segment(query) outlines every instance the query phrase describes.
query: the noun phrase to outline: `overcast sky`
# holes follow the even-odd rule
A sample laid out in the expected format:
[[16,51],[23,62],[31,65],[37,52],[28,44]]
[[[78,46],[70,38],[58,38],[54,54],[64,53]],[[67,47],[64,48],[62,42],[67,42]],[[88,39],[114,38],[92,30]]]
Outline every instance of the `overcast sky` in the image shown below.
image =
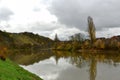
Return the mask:
[[110,37],[114,35],[120,35],[120,0],[0,0],[0,28],[1,30],[5,30],[11,32],[20,32],[27,31],[37,33],[41,35],[49,37],[53,39],[56,32],[61,39],[62,39],[67,36],[71,35],[75,33],[82,33],[86,34],[87,32],[87,17],[90,16],[93,18],[94,22],[97,32],[97,37]]

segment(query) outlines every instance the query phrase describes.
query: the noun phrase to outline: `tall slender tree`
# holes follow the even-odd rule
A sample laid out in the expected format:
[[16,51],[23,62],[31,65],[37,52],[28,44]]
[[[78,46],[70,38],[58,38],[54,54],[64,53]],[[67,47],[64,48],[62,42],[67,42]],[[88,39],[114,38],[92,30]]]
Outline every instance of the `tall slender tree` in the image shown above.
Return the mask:
[[91,43],[92,44],[95,42],[96,38],[96,31],[94,23],[92,17],[89,16],[88,19],[88,32],[90,37]]
[[57,49],[58,45],[59,40],[60,41],[57,35],[58,34],[55,34],[55,38],[54,39],[55,43],[54,44],[54,48]]
[[56,42],[60,41],[56,33],[55,36],[54,41]]

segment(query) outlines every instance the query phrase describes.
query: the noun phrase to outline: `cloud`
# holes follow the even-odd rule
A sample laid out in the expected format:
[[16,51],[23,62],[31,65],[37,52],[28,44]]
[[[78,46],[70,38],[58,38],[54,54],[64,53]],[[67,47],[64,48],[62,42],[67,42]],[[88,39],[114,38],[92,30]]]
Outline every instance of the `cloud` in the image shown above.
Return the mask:
[[11,18],[9,17],[14,14],[12,11],[7,8],[3,8],[5,7],[1,8],[0,9],[0,21],[7,21]]
[[99,37],[108,37],[109,38],[113,36],[120,35],[120,28],[108,28],[110,29],[106,29],[102,31],[97,31],[96,36]]
[[69,36],[73,35],[73,34],[81,32],[79,29],[75,28],[67,28],[67,27],[63,25],[65,27],[56,28],[58,29],[53,30],[49,36],[51,39],[54,39],[56,33],[57,34],[59,39],[62,40],[68,40]]
[[54,39],[55,34],[57,34],[61,40],[65,40],[68,39],[69,36],[74,34],[76,33],[83,32],[81,33],[85,33],[76,28],[75,27],[71,28],[66,27],[66,25],[63,25],[56,22],[50,23],[45,23],[35,22],[37,23],[33,23],[29,24],[27,29],[30,31],[32,31],[36,33],[38,33],[44,36],[51,37],[49,38]]
[[[83,33],[87,34],[87,31],[86,33],[83,31],[87,30],[87,17],[90,16],[93,18],[97,31],[98,29],[97,34],[99,36],[101,36],[106,35],[103,33],[107,31],[103,31],[108,30],[107,36],[109,32],[110,33],[110,34],[114,34],[113,32],[118,31],[117,34],[119,34],[119,30],[118,29],[120,26],[120,9],[119,11],[120,5],[119,6],[120,1],[118,0],[75,0],[11,0],[0,0],[0,28],[1,30],[5,30],[11,32],[15,32],[28,31],[36,33],[49,37],[53,39],[55,34],[57,33],[60,38],[63,39],[75,33]],[[113,28],[112,31],[110,30],[107,28]],[[102,33],[100,30],[103,30]],[[114,28],[116,28],[117,29],[113,29]],[[109,31],[111,31],[111,33],[110,32]]]
[[103,29],[104,28],[109,28],[120,27],[120,17],[119,19],[120,15],[120,9],[119,11],[120,5],[119,6],[120,1],[118,0],[103,0],[105,1],[101,0],[53,0],[51,7],[50,6],[49,10],[52,14],[56,15],[56,16],[61,23],[66,25],[70,27],[76,27],[80,29],[85,30],[87,29],[87,17],[89,16],[93,17],[94,22],[96,26],[96,29],[99,30]]
[[57,25],[55,22],[51,23],[46,23],[40,22],[36,22],[34,23],[28,24],[29,28],[29,30],[36,31],[50,31],[55,29],[59,27],[55,26]]

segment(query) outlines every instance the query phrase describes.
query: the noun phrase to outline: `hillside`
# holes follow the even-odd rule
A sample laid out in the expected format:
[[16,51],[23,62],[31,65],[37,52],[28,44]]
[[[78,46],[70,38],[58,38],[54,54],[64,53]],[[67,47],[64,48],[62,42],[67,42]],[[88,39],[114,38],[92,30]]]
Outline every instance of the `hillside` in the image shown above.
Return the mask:
[[31,46],[36,48],[40,47],[38,48],[46,48],[51,47],[51,46],[53,42],[52,40],[46,37],[41,36],[37,34],[34,34],[30,32],[15,33],[11,33],[0,31],[0,46],[3,46],[9,48],[30,48]]

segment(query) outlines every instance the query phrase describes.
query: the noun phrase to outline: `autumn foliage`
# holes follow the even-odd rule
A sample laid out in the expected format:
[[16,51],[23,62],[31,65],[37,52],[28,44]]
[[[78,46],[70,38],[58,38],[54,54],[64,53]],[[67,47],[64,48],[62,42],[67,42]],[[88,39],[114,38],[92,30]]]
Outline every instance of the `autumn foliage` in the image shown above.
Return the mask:
[[0,46],[0,59],[4,61],[6,60],[6,54],[7,48],[5,47]]

